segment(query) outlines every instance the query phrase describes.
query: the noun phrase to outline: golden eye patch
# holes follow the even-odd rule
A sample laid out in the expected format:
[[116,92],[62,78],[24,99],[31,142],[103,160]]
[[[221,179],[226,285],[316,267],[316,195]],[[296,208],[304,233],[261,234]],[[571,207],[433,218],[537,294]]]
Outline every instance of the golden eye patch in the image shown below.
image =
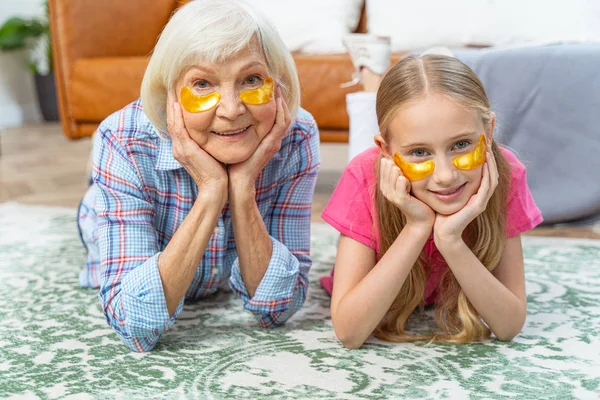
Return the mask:
[[[462,170],[469,170],[474,169],[484,164],[486,158],[487,142],[484,134],[479,137],[478,143],[475,149],[469,153],[456,157],[452,159],[452,165],[456,168]],[[401,156],[396,152],[394,155],[394,162],[401,170],[404,175],[411,181],[415,181],[423,179],[432,174],[435,168],[435,164],[433,160],[429,160],[421,163],[409,163],[403,160]]]
[[401,156],[397,152],[394,155],[394,160],[395,164],[399,167],[406,178],[412,181],[421,180],[433,173],[435,166],[433,161],[431,160],[420,163],[409,163],[403,160]]
[[[195,95],[190,87],[185,86],[181,89],[180,96],[180,101],[184,109],[191,113],[197,113],[207,111],[219,104],[221,97],[220,92],[214,92],[207,95]],[[267,77],[264,81],[262,86],[256,89],[248,90],[240,93],[239,97],[242,102],[249,105],[259,105],[269,103],[273,97],[274,87],[274,82],[271,77]]]
[[487,142],[484,135],[482,134],[479,139],[476,148],[470,153],[455,157],[452,161],[453,166],[458,169],[463,170],[469,170],[474,169],[484,164],[486,158],[485,156],[487,148]]
[[195,95],[192,91],[188,86],[184,86],[181,90],[180,95],[180,100],[181,104],[185,110],[191,113],[197,113],[207,111],[211,109],[217,105],[220,101],[221,96],[219,92],[214,92],[210,94],[201,96]]
[[239,96],[242,102],[249,105],[256,105],[265,104],[271,101],[272,97],[273,97],[274,85],[273,79],[271,77],[267,77],[264,81],[262,86],[259,88],[246,91],[240,93]]

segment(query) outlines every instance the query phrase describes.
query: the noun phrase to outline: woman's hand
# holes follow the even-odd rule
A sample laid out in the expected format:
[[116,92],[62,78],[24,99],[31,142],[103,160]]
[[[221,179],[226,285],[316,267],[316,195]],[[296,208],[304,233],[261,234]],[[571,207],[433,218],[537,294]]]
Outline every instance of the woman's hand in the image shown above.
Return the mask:
[[186,128],[182,113],[181,105],[174,101],[174,96],[170,95],[167,102],[167,124],[173,145],[173,156],[186,170],[194,180],[199,188],[199,192],[216,196],[224,205],[227,199],[227,195],[228,177],[224,166],[205,151],[194,141],[191,138]]
[[407,224],[426,229],[430,232],[433,226],[435,215],[434,211],[427,205],[410,194],[411,184],[409,180],[404,176],[399,168],[395,165],[393,161],[387,158],[382,158],[380,164],[380,189],[383,195],[403,212],[407,220]]
[[484,211],[498,184],[498,172],[496,163],[490,146],[486,154],[486,161],[483,166],[482,171],[483,176],[478,191],[473,195],[462,209],[451,215],[444,215],[436,214],[434,226],[434,238],[436,246],[439,249],[444,246],[462,240],[462,234],[465,228],[479,215]]
[[254,192],[255,188],[255,181],[273,156],[280,150],[282,140],[291,122],[291,118],[288,107],[282,95],[279,85],[276,90],[276,112],[275,123],[269,132],[262,140],[252,155],[245,161],[235,164],[230,165],[228,170],[230,187],[237,187]]

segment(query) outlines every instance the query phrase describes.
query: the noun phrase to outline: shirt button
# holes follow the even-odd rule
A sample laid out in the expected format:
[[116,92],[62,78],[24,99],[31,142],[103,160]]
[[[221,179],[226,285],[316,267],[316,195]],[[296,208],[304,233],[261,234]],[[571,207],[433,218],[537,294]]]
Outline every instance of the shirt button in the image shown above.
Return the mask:
[[212,274],[215,275],[217,275],[219,271],[220,270],[216,267],[215,266],[212,270]]
[[217,226],[214,228],[214,233],[218,235],[221,231],[221,228]]

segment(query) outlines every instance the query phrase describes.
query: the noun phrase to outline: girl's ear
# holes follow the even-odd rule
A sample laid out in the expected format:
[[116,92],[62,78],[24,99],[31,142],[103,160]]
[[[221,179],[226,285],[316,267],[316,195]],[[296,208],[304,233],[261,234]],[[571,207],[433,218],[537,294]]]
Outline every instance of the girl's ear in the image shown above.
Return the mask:
[[486,140],[487,138],[488,143],[491,143],[494,132],[496,119],[494,113],[492,113],[490,121],[488,125],[488,129],[486,133]]
[[389,146],[381,134],[377,134],[374,138],[374,140],[376,144],[380,149],[383,154],[386,158],[392,159],[391,151],[390,150]]

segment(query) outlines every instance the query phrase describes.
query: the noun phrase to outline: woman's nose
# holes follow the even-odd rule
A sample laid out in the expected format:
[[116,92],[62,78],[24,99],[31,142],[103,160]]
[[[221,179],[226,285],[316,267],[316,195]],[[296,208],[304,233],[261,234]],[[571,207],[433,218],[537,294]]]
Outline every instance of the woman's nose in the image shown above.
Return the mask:
[[217,106],[216,113],[217,116],[231,120],[235,120],[235,119],[246,111],[245,105],[241,101],[238,94],[236,90],[228,90],[226,91],[221,91],[221,98],[220,102]]

